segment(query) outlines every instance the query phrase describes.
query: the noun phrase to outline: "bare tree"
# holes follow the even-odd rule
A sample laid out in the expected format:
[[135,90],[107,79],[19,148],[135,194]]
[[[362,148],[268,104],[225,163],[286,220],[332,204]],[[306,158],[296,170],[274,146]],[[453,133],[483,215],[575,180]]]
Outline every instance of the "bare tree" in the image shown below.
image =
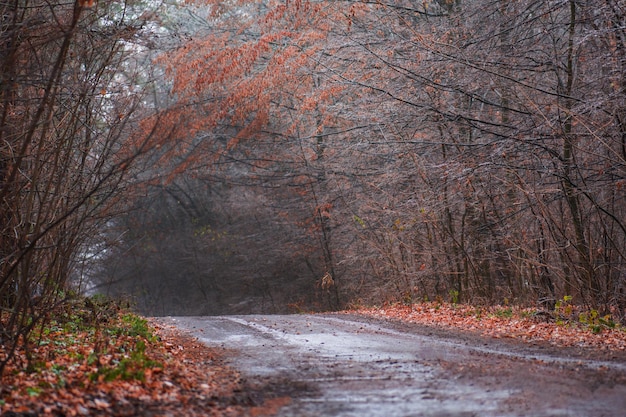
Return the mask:
[[1,3],[0,56],[1,75],[0,108],[0,219],[0,341],[6,348],[6,355],[0,358],[0,372],[19,343],[28,341],[28,335],[53,306],[65,298],[78,257],[107,218],[119,197],[124,179],[137,157],[145,152],[149,134],[137,133],[134,140],[131,133],[136,126],[134,113],[142,99],[131,69],[125,64],[141,22],[127,20],[128,4],[122,2],[89,7],[93,2],[14,1]]

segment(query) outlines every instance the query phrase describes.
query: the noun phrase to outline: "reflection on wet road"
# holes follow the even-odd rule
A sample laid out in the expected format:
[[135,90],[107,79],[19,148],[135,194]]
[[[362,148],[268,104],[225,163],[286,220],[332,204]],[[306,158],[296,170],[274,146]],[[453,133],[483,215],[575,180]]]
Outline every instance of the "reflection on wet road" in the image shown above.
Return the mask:
[[[227,348],[232,352],[231,365],[240,371],[251,387],[274,396],[287,395],[294,399],[282,409],[279,416],[338,416],[342,417],[393,416],[600,416],[626,415],[626,386],[620,382],[626,379],[626,366],[622,364],[583,363],[569,358],[531,356],[519,354],[496,344],[479,346],[398,329],[381,322],[339,315],[294,315],[276,316],[173,317],[162,320],[192,333],[207,345]],[[616,367],[610,375],[604,371],[609,367]]]

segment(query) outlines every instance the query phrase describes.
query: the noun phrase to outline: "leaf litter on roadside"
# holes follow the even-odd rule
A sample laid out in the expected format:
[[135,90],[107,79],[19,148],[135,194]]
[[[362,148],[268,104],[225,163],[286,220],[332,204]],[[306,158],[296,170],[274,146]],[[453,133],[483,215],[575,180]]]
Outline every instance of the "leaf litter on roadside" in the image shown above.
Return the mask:
[[441,326],[474,332],[496,338],[513,338],[529,342],[547,342],[554,346],[565,347],[573,346],[609,350],[626,350],[626,329],[607,319],[596,318],[592,321],[588,318],[595,313],[579,312],[577,320],[570,317],[561,318],[557,312],[549,312],[506,306],[481,307],[441,302],[424,302],[410,305],[400,304],[387,305],[377,308],[360,308],[353,312],[372,317],[397,320],[425,325]]
[[0,387],[0,416],[85,416],[104,415],[125,416],[148,415],[189,416],[238,416],[244,414],[244,409],[238,402],[237,393],[240,389],[241,381],[237,372],[220,362],[220,352],[209,348],[190,337],[168,330],[131,313],[117,312],[97,321],[88,321],[74,312],[61,320],[51,320],[32,338],[28,351],[21,349],[3,374]]

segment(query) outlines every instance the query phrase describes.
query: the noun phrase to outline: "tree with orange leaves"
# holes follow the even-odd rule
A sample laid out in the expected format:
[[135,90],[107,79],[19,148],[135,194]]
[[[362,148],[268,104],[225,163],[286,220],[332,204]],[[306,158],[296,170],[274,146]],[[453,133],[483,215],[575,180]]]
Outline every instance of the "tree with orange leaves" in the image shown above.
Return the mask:
[[[160,130],[167,151],[163,166],[175,166],[174,174],[157,185],[166,186],[177,181],[177,174],[205,180],[213,175],[226,183],[255,185],[248,209],[261,204],[274,208],[274,218],[286,218],[302,227],[302,239],[316,243],[318,262],[310,268],[320,286],[337,292],[332,307],[357,294],[376,300],[452,297],[456,300],[555,304],[555,300],[569,295],[590,307],[623,312],[625,224],[623,178],[623,41],[619,28],[624,19],[621,0],[606,1],[598,9],[579,2],[439,1],[433,2],[204,2],[203,31],[158,59],[171,83],[172,106],[161,113]],[[294,205],[307,206],[308,216],[296,216]],[[323,285],[329,275],[335,287]]]

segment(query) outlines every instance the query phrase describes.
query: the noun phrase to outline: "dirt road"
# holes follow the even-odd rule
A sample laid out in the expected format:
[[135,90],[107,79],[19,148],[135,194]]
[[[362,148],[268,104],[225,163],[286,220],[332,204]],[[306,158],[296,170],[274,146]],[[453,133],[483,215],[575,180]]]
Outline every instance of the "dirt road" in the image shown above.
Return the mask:
[[290,402],[279,411],[279,416],[391,417],[396,416],[460,417],[473,416],[571,416],[615,417],[626,416],[626,359],[605,354],[599,360],[592,351],[563,350],[484,338],[467,334],[370,319],[358,316],[334,314],[328,315],[191,317],[174,317],[160,319],[165,323],[190,332],[208,345],[227,349],[232,365],[241,372],[246,381],[246,394],[252,402],[290,396]]

